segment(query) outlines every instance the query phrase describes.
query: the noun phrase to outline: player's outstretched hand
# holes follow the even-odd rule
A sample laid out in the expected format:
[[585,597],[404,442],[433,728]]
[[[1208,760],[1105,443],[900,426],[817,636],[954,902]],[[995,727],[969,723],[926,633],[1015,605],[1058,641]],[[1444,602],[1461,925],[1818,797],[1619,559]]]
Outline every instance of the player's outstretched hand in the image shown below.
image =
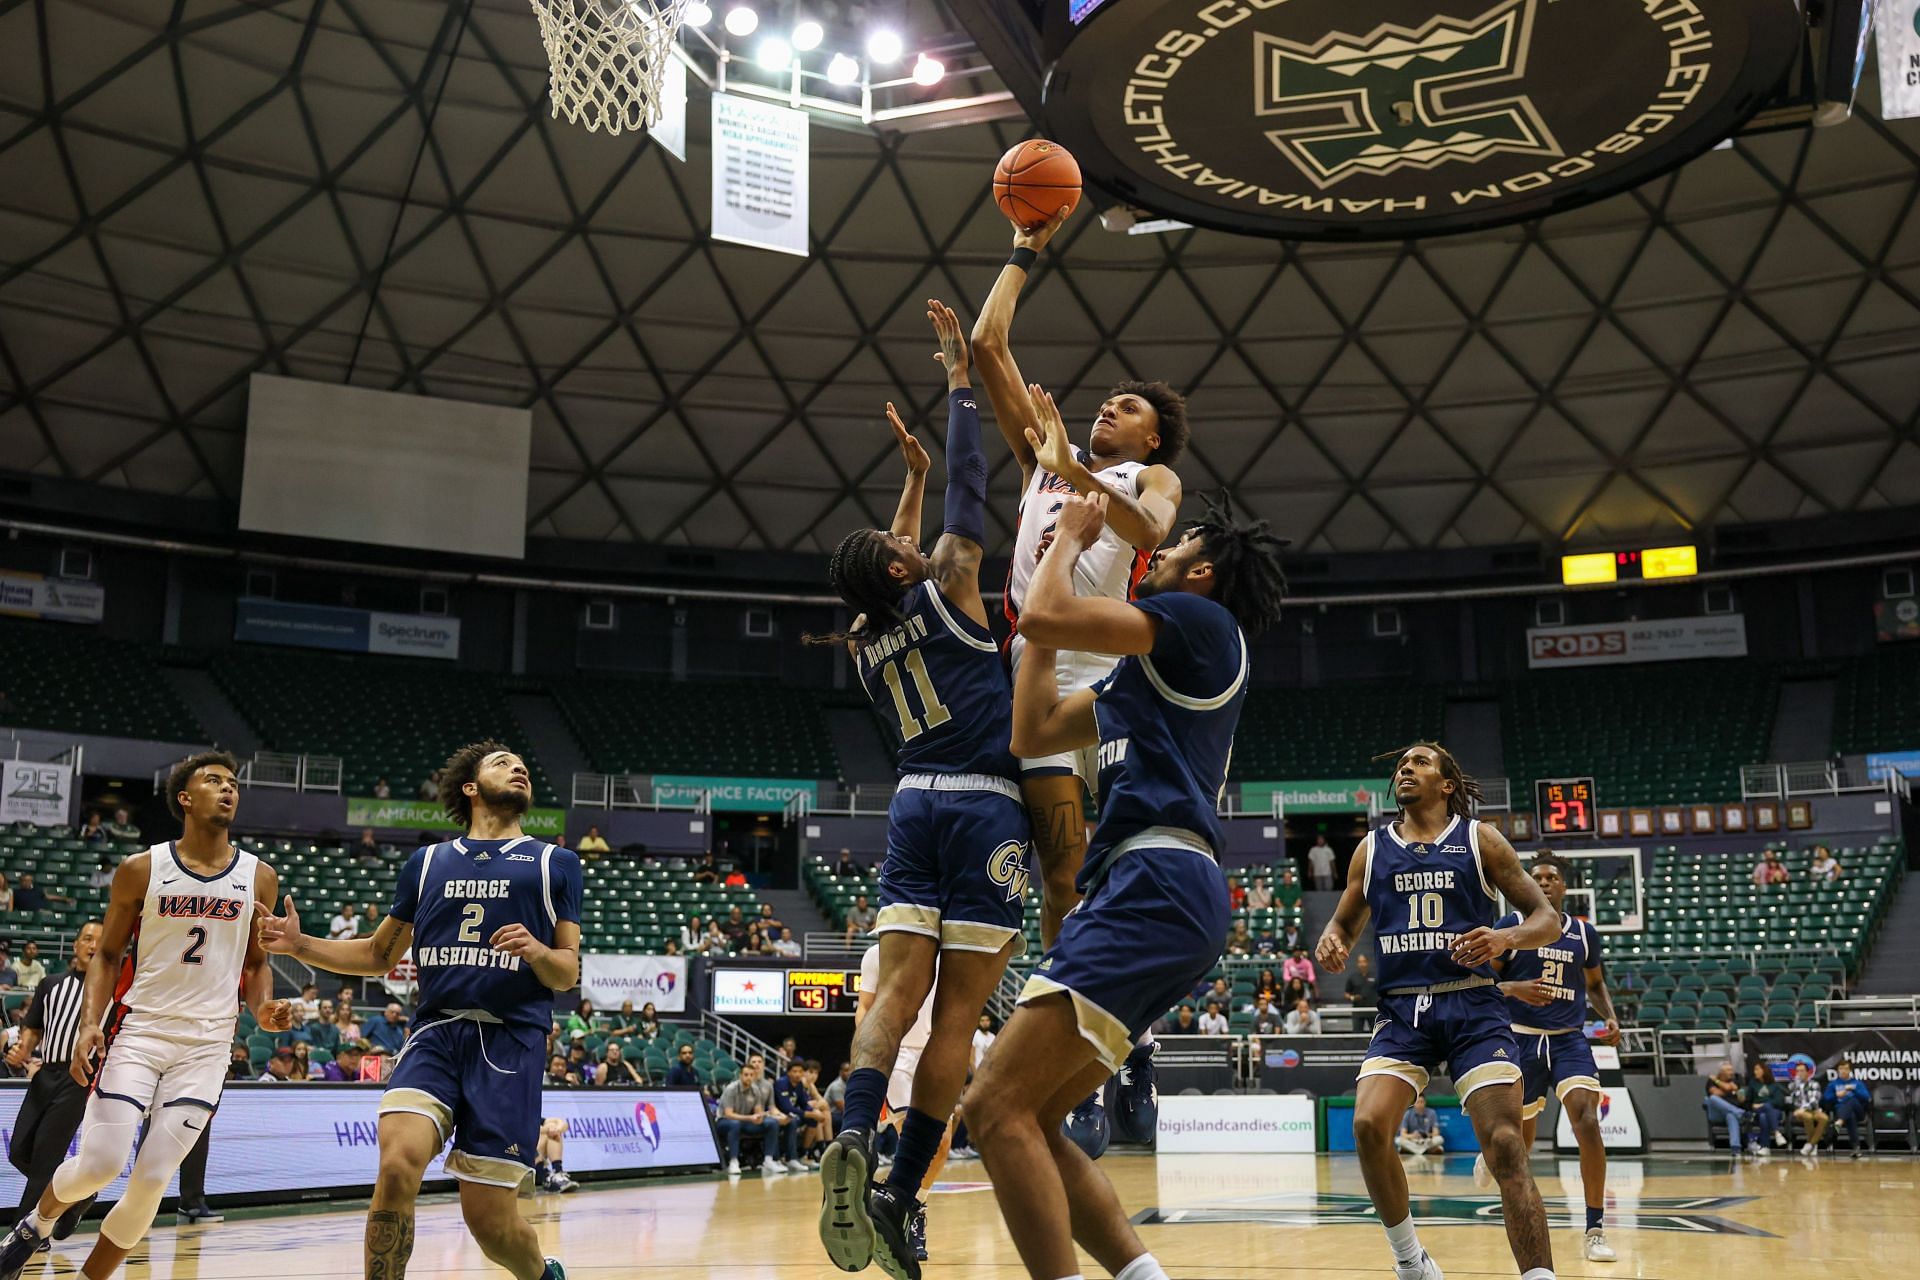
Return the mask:
[[1501,983],[1501,989],[1503,993],[1511,996],[1532,1007],[1544,1007],[1552,1003],[1554,996],[1553,988],[1540,979],[1516,980]]
[[261,1031],[278,1031],[291,1029],[293,1009],[292,1001],[285,999],[268,1001],[256,1013],[256,1020]]
[[545,943],[540,942],[523,924],[516,923],[503,926],[492,935],[490,942],[492,948],[517,956],[530,963],[549,950]]
[[1103,528],[1109,497],[1103,492],[1092,495],[1078,495],[1066,500],[1057,515],[1056,534],[1070,539],[1078,546],[1084,549],[1098,539]]
[[1486,926],[1479,926],[1456,939],[1452,951],[1453,960],[1464,967],[1472,968],[1489,963],[1504,953],[1506,948],[1498,931]]
[[74,1080],[83,1087],[91,1087],[98,1062],[104,1051],[105,1039],[103,1030],[97,1025],[82,1025],[78,1031],[71,1053],[69,1073]]
[[909,473],[918,476],[924,476],[931,468],[930,454],[905,425],[893,403],[889,401],[886,406],[886,415],[900,449]]
[[932,323],[941,349],[933,356],[948,372],[950,388],[965,384],[969,373],[969,360],[966,336],[955,313],[938,299],[927,299],[928,317]]
[[1027,387],[1035,421],[1042,427],[1039,433],[1030,427],[1025,430],[1026,437],[1040,467],[1057,476],[1066,475],[1075,461],[1063,418],[1052,395],[1035,382]]
[[291,894],[285,897],[286,915],[275,916],[269,903],[256,902],[255,918],[262,948],[272,954],[294,954],[303,940],[299,919]]
[[1065,224],[1072,212],[1074,206],[1060,208],[1046,223],[1030,230],[1016,225],[1014,231],[1014,247],[1027,248],[1039,253]]
[[1330,932],[1322,934],[1316,947],[1315,960],[1320,967],[1328,972],[1337,973],[1344,971],[1349,950],[1347,944]]

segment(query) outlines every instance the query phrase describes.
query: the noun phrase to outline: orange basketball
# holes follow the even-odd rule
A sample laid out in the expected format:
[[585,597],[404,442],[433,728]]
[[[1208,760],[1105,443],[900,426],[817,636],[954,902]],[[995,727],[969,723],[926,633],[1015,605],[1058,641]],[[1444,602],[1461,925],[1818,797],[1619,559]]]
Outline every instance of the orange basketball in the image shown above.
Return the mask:
[[1042,226],[1063,207],[1072,211],[1081,195],[1081,170],[1072,155],[1059,145],[1043,139],[1032,139],[1017,144],[1000,158],[994,174],[994,197],[1001,212],[1016,225],[1029,230]]

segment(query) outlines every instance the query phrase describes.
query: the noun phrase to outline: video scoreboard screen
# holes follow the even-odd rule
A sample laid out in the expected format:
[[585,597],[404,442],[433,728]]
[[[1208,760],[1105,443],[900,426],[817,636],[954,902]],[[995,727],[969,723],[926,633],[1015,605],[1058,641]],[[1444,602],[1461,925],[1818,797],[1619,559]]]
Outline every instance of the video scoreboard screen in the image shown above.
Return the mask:
[[786,1009],[791,1014],[853,1014],[855,1010],[860,990],[861,976],[858,970],[812,971],[794,970],[787,973]]
[[773,968],[716,968],[711,971],[711,1005],[715,1013],[752,1014],[851,1015],[855,1010],[862,982],[859,970],[785,970]]
[[1594,835],[1597,829],[1596,807],[1593,777],[1538,780],[1536,784],[1536,810],[1539,835]]

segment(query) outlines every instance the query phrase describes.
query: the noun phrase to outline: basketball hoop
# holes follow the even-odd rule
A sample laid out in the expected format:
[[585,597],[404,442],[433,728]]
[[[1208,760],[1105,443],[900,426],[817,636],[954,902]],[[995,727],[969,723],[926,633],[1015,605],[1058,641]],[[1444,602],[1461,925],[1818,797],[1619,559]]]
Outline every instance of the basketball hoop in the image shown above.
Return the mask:
[[658,122],[662,112],[661,86],[688,0],[531,0],[549,59],[553,114],[593,131],[604,128],[611,136],[626,130],[640,130]]

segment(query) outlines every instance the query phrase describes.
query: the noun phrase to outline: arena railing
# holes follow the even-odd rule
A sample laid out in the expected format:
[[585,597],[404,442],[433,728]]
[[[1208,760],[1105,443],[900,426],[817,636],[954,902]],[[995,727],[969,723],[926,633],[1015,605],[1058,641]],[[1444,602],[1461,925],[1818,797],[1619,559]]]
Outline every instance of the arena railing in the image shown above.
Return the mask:
[[743,1065],[753,1053],[759,1053],[766,1059],[771,1073],[778,1049],[738,1025],[707,1010],[701,1010],[698,1024],[700,1036],[713,1040],[718,1049]]
[[820,961],[852,962],[856,964],[866,951],[877,939],[875,935],[866,934],[848,938],[843,931],[831,932],[809,932],[802,935],[803,956],[807,962]]
[[1817,1020],[1821,1027],[1843,1027],[1860,1026],[1920,1028],[1920,994],[1880,996],[1859,996],[1815,1001]]
[[1908,786],[1897,770],[1887,770],[1883,777],[1874,777],[1864,759],[1856,757],[1821,761],[1760,763],[1744,766],[1740,770],[1742,800],[1767,799],[1852,793],[1891,792],[1905,793]]

